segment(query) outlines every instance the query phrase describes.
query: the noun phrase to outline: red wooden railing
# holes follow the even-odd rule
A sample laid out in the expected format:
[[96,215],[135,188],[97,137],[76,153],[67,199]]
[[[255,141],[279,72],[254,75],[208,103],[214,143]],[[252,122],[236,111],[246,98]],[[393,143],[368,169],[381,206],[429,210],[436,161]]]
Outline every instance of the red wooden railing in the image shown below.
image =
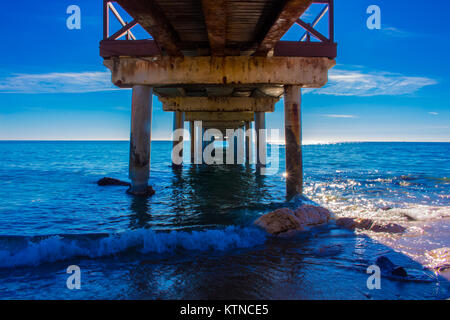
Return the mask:
[[[276,45],[274,51],[274,56],[321,57],[335,58],[337,55],[337,46],[334,42],[334,0],[314,0],[311,4],[323,4],[325,5],[312,22],[308,23],[303,20],[303,15],[295,22],[305,30],[299,41],[279,41]],[[126,22],[122,17],[114,5],[118,1],[107,0],[103,0],[103,40],[100,44],[100,54],[102,57],[121,56],[150,56],[162,54],[154,40],[150,39],[142,40],[138,40],[131,30],[138,25],[137,21]],[[328,37],[319,32],[316,27],[321,20],[325,17],[328,12]],[[110,31],[110,24],[111,12],[120,24],[122,28],[111,34]],[[319,42],[312,42],[310,37],[314,37]],[[125,36],[125,41],[116,41]]]
[[[310,42],[311,35],[322,42],[327,42],[334,43],[334,0],[314,0],[312,4],[325,4],[324,8],[321,10],[311,24],[307,23],[303,21],[301,17],[295,22],[307,31],[304,34],[301,38],[300,41]],[[326,14],[328,11],[328,18],[329,16],[328,22],[329,38],[326,37],[319,32],[315,29],[314,29]]]
[[[114,1],[107,0],[103,0],[103,40],[116,40],[120,38],[125,35],[127,40],[137,40],[132,31],[130,30],[138,24],[136,19],[129,23],[125,22],[115,7],[113,3]],[[109,27],[110,19],[110,13],[114,13],[113,14],[122,26],[122,28],[110,36],[109,33],[110,25]]]

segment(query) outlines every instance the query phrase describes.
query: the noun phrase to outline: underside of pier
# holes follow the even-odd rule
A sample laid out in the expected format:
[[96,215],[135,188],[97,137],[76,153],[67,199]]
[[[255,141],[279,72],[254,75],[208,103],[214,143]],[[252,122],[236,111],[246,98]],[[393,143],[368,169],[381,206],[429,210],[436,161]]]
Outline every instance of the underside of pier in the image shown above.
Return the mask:
[[[151,95],[156,94],[163,105],[163,110],[174,113],[174,130],[183,129],[185,120],[190,123],[192,151],[195,139],[203,138],[203,131],[199,133],[194,124],[200,122],[203,129],[216,129],[224,133],[229,129],[251,129],[251,123],[256,133],[256,158],[257,168],[265,165],[265,113],[274,111],[275,105],[284,95],[285,118],[287,194],[289,198],[302,193],[301,112],[300,106],[301,88],[320,88],[327,83],[329,69],[335,65],[337,46],[334,42],[333,0],[126,0],[110,1],[104,0],[104,37],[100,44],[100,54],[104,59],[104,64],[111,70],[113,83],[120,88],[133,88],[133,102],[130,157],[130,177],[132,181],[132,192],[139,194],[145,190],[149,177],[151,128]],[[298,41],[282,41],[283,37],[295,25],[304,29]],[[149,36],[139,41],[132,29],[139,25]],[[246,161],[250,163],[251,136],[247,135],[245,139]],[[120,30],[110,34],[110,22],[114,18],[120,23]],[[329,17],[327,27],[323,30],[316,29],[325,16]],[[174,136],[174,149],[184,138]],[[314,15],[314,19],[308,22],[304,16]],[[313,5],[318,5],[317,11],[311,9]],[[177,162],[174,166],[183,165]]]

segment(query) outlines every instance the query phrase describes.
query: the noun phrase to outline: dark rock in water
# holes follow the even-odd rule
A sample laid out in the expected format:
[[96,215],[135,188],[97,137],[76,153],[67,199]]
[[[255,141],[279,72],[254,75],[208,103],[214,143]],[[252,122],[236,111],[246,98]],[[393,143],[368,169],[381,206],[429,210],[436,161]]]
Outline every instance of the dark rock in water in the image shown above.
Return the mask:
[[388,258],[384,256],[380,256],[382,257],[378,257],[376,261],[376,265],[380,268],[383,273],[385,274],[403,277],[407,277],[407,273],[405,269],[403,267],[397,266]]
[[96,183],[100,186],[130,186],[131,184],[127,182],[122,181],[117,179],[106,177],[101,179]]
[[393,234],[398,233],[404,233],[406,230],[407,229],[397,224],[391,223],[375,223],[371,226],[370,230],[376,232],[384,232]]
[[127,193],[131,195],[138,196],[152,196],[156,193],[152,186],[148,186],[146,192],[144,193],[137,193],[131,192],[131,188],[127,190]]
[[392,275],[403,277],[407,277],[408,275],[406,271],[403,267],[397,267],[392,271]]
[[336,220],[336,224],[342,227],[353,230],[356,229],[369,230],[375,232],[382,232],[394,234],[397,233],[403,233],[407,229],[397,224],[392,223],[388,223],[378,222],[370,219],[348,218],[340,218]]
[[152,196],[156,193],[152,186],[148,186],[147,191],[147,196]]
[[357,225],[356,219],[352,218],[340,218],[336,220],[336,224],[344,228],[353,230],[356,229]]
[[292,210],[286,208],[282,208],[269,213],[259,218],[255,221],[255,225],[256,225],[264,229],[269,233],[274,235],[278,235],[289,231],[296,230],[302,230],[302,227],[299,221],[295,216]]

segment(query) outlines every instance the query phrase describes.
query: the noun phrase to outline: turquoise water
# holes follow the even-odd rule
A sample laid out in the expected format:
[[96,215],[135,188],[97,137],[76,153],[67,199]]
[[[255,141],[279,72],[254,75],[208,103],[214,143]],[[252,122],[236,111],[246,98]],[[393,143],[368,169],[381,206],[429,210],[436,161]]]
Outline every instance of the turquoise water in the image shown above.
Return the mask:
[[[390,236],[356,233],[340,229],[333,224],[307,232],[294,239],[276,239],[253,227],[252,223],[258,216],[280,207],[297,205],[285,202],[284,181],[284,147],[280,146],[280,169],[276,175],[256,176],[254,166],[195,166],[187,164],[180,170],[173,170],[170,161],[171,142],[152,142],[151,183],[157,194],[147,199],[127,195],[124,187],[98,187],[96,181],[106,176],[127,180],[128,142],[0,142],[0,181],[3,189],[0,195],[0,299],[20,298],[43,299],[122,299],[209,298],[326,299],[330,298],[359,299],[396,299],[401,298],[440,299],[449,297],[447,280],[425,269],[425,251],[449,246],[450,188],[450,143],[354,143],[304,146],[305,193],[308,198],[332,210],[335,216],[366,217],[397,222],[408,227],[407,237],[397,239]],[[366,288],[366,268],[380,255],[388,255],[393,261],[408,268],[411,278],[400,282],[396,279],[385,279],[382,290],[371,291]],[[82,289],[73,291],[66,288],[66,267],[78,264],[82,271]]]

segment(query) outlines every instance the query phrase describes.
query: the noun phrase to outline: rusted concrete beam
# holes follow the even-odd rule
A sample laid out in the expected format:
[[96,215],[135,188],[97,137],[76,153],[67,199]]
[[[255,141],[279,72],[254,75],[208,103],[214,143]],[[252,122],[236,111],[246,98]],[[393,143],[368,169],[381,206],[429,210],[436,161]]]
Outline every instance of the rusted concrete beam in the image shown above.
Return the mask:
[[301,195],[303,191],[303,178],[302,155],[302,140],[301,117],[301,88],[298,86],[285,86],[285,96],[284,100],[285,104],[285,131],[286,153],[285,157],[286,161],[286,191],[288,200],[297,195]]
[[185,121],[219,121],[223,122],[230,121],[252,121],[254,117],[254,112],[185,112]]
[[261,40],[258,48],[255,53],[256,56],[267,56],[270,51],[274,49],[275,45],[292,26],[295,22],[307,9],[311,4],[314,0],[287,0],[284,6],[273,21],[270,22],[263,31],[264,34],[260,37]]
[[180,39],[174,28],[164,14],[164,13],[155,0],[148,0],[144,1],[136,0],[117,0],[121,7],[127,11],[147,32],[151,34],[153,38],[157,43],[160,49],[165,51],[169,56],[181,56],[183,55],[180,49]]
[[246,122],[242,121],[203,121],[201,126],[205,129],[216,129],[220,130],[225,129],[234,129],[243,128]]
[[146,195],[150,171],[151,137],[152,100],[152,88],[150,87],[137,85],[133,87],[132,98],[131,128],[130,143],[129,176],[131,183],[130,193],[138,195]]
[[216,97],[181,97],[165,98],[158,98],[162,102],[164,111],[204,112],[206,111],[215,112],[273,112],[275,104],[280,99],[276,98],[260,98],[238,97],[221,97],[223,98]]
[[119,87],[130,87],[137,84],[155,86],[179,86],[192,84],[211,85],[225,85],[260,84],[299,85],[304,87],[317,88],[324,86],[327,82],[329,69],[335,65],[335,61],[327,58],[280,57],[225,56],[227,57],[186,57],[182,58],[166,57],[140,58],[120,58],[104,60],[104,64],[112,71],[112,82]]
[[211,51],[211,55],[216,56],[224,56],[225,53],[226,35],[227,26],[226,21],[227,14],[226,9],[226,0],[202,0],[202,7],[206,25]]

